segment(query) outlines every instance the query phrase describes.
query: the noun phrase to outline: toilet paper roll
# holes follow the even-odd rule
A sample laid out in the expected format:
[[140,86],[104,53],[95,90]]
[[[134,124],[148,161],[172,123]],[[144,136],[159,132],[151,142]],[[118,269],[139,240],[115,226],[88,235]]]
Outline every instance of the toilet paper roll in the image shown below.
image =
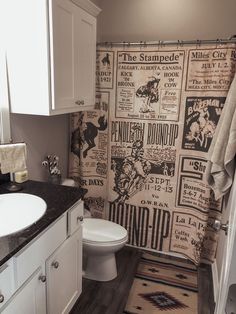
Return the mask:
[[77,185],[76,184],[74,180],[69,178],[65,178],[67,179],[63,179],[61,183],[62,185],[69,186],[73,187]]

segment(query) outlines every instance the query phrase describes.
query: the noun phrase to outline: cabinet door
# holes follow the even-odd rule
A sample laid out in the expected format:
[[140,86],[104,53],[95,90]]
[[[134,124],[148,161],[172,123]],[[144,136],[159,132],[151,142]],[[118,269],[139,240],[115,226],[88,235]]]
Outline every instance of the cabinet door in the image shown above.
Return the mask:
[[42,270],[40,267],[28,280],[19,290],[16,294],[11,300],[8,306],[3,310],[2,314],[33,314],[31,313],[38,314],[46,314],[46,290],[45,283],[44,279],[40,280],[42,274]]
[[58,314],[67,313],[70,311],[81,292],[82,286],[82,228],[79,228],[77,232],[67,239],[54,253],[46,262],[47,284],[47,290],[48,314]]
[[79,72],[79,104],[80,110],[87,109],[93,109],[95,104],[95,88],[96,54],[96,18],[92,16],[83,10],[79,8],[78,12],[79,16],[77,20],[79,24],[78,26],[79,34],[79,48],[78,52]]
[[[11,113],[49,115],[50,95],[50,68],[49,61],[50,63],[48,44],[49,46],[48,25],[48,14],[47,1],[35,1],[29,0],[11,1],[0,1],[1,6],[3,2],[6,16],[4,30],[7,35],[7,54],[8,74]],[[5,9],[5,4],[7,4],[7,8]]]
[[51,83],[52,87],[51,91],[52,95],[52,109],[55,113],[75,111],[74,108],[76,108],[79,95],[78,66],[78,45],[79,39],[77,21],[78,12],[78,7],[69,1],[61,0],[49,0],[51,14],[50,25],[50,45],[51,57]]

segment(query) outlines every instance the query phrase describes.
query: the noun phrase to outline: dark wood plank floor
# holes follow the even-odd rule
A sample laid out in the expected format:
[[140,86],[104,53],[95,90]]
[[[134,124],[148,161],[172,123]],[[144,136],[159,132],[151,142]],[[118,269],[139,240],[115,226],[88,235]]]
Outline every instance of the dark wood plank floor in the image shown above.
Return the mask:
[[125,306],[138,264],[142,254],[141,250],[134,249],[130,247],[125,247],[117,253],[117,266],[118,276],[114,280],[107,282],[101,282],[83,279],[83,290],[81,295],[71,311],[70,314],[121,314]]
[[[83,279],[83,291],[70,313],[71,314],[122,314],[125,307],[128,296],[140,258],[142,254],[142,250],[135,249],[130,247],[126,247],[117,253],[117,258],[118,276],[114,280],[107,282],[101,282]],[[210,265],[203,264],[198,267],[198,285],[199,289],[198,296],[198,314],[214,314],[214,307],[213,288],[211,270]],[[178,260],[180,258],[171,257],[167,257],[174,260]]]

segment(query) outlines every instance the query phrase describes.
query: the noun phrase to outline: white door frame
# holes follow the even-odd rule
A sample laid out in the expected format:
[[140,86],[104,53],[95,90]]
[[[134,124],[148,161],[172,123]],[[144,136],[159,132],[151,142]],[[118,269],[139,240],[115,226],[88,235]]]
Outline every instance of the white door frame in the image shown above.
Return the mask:
[[[236,229],[236,180],[234,180],[232,186],[230,193],[229,199],[227,204],[229,212],[229,225],[228,234],[225,240],[224,252],[222,266],[221,275],[219,281],[219,285],[218,294],[216,297],[216,301],[215,314],[224,314],[225,310],[228,293],[229,287],[232,282],[230,280],[230,268],[234,266],[233,264],[232,258],[235,241]],[[222,221],[222,223],[226,223],[226,221]],[[221,233],[224,231],[220,231]]]

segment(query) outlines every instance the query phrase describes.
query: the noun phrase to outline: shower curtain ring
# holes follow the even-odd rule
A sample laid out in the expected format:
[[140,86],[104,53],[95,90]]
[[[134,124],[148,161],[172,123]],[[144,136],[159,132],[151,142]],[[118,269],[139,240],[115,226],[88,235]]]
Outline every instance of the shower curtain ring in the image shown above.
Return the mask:
[[216,48],[217,50],[219,43],[220,45],[220,39],[216,39]]
[[159,47],[160,49],[164,47],[164,44],[162,40],[159,40]]
[[196,48],[201,47],[201,40],[197,39],[196,42]]

